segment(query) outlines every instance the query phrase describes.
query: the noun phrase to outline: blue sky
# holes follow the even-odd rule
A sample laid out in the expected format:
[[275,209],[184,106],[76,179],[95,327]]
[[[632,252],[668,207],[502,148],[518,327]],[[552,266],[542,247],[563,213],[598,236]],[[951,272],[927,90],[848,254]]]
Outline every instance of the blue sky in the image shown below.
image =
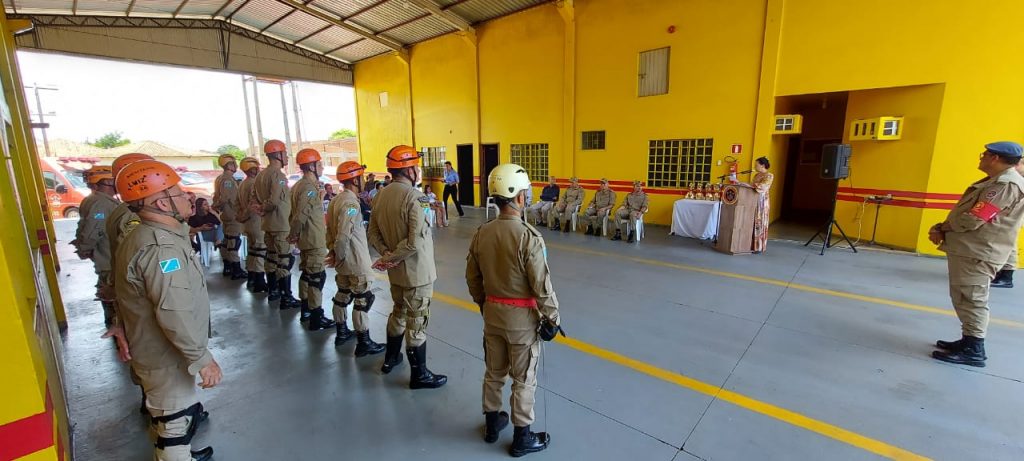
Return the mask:
[[[44,112],[56,112],[56,116],[46,116],[50,128],[47,133],[50,139],[93,140],[108,132],[119,131],[133,141],[151,140],[189,149],[214,150],[222,144],[234,144],[244,149],[248,146],[241,78],[238,74],[55,54],[18,51],[18,58],[24,84],[57,87],[59,91],[40,91]],[[303,140],[324,140],[339,127],[356,128],[353,91],[350,87],[304,82],[297,83]],[[278,85],[260,84],[259,91],[264,137],[284,139],[284,126]],[[285,88],[292,139],[295,140],[295,123],[290,90]],[[34,95],[30,89],[26,97],[32,111],[36,113]],[[253,104],[250,83],[249,104]],[[40,132],[36,129],[36,138],[41,142]],[[253,136],[257,132],[253,121]]]

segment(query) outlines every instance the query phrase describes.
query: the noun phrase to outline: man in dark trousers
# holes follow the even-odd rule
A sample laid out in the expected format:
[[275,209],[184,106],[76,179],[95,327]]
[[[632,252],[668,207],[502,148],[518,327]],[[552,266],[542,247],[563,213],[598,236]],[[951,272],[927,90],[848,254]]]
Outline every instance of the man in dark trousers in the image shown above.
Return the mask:
[[459,200],[459,192],[458,187],[460,180],[458,173],[454,170],[450,161],[446,161],[444,165],[445,170],[444,177],[445,185],[443,191],[443,201],[445,209],[445,214],[448,218],[448,200],[450,196],[453,200],[460,217],[465,216]]

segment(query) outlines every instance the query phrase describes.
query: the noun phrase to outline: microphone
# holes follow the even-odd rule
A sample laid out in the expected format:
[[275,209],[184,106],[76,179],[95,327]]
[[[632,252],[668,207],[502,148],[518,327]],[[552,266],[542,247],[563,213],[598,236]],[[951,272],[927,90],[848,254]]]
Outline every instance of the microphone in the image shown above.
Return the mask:
[[748,174],[753,172],[753,170],[743,170],[745,171],[741,171],[737,174]]

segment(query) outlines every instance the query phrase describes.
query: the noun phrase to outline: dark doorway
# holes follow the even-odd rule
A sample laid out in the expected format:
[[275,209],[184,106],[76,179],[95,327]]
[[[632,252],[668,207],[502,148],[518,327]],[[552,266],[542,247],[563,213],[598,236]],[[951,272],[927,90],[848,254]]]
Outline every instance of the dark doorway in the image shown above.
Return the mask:
[[457,145],[457,170],[459,173],[459,203],[465,206],[475,206],[474,198],[473,151],[473,146],[469,144]]
[[487,179],[492,169],[499,165],[499,144],[484,144],[480,146],[482,150],[481,155],[480,185],[481,197],[481,206],[483,206],[489,194],[487,184]]

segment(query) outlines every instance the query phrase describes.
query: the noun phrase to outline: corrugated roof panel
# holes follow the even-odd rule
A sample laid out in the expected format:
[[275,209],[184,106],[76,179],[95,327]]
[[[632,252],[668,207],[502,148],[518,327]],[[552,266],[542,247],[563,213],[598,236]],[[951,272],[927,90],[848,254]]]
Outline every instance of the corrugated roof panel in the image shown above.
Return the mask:
[[239,8],[246,0],[232,0],[229,4],[220,11],[218,17],[222,18],[226,18],[227,16],[231,14]]
[[454,12],[472,23],[476,23],[488,20],[540,4],[549,2],[551,0],[470,0],[451,8],[450,11]]
[[392,37],[405,44],[412,44],[457,30],[446,22],[432,15],[431,16],[399,27],[387,32],[387,35]]
[[314,0],[311,5],[341,17],[346,17],[361,9],[378,2],[380,0]]
[[156,15],[165,15],[169,16],[181,5],[181,0],[149,0],[147,1],[136,1],[132,11],[133,14]]
[[131,1],[129,0],[115,0],[111,1],[97,0],[79,0],[77,6],[77,12],[86,12],[94,14],[112,14],[123,15]]
[[187,15],[196,16],[206,16],[208,17],[212,15],[225,4],[226,0],[190,0],[182,9],[179,15],[183,16]]
[[4,1],[9,10],[13,6],[20,14],[24,9],[26,13],[30,10],[45,10],[56,13],[61,12],[65,14],[70,14],[72,9],[73,0],[18,0],[16,1]]
[[283,19],[266,31],[287,39],[294,42],[328,25],[328,23],[300,11],[296,11]]
[[369,28],[374,31],[379,32],[396,25],[404,23],[418,17],[430,14],[410,2],[391,0],[353,18],[352,21]]
[[372,40],[363,40],[329,55],[335,57],[342,59],[346,61],[353,62],[391,51],[391,49]]
[[359,35],[339,27],[331,27],[331,28],[312,37],[301,43],[304,45],[322,52],[330,51],[340,46],[357,40],[363,37]]
[[234,21],[241,22],[257,30],[261,30],[293,9],[292,8],[274,0],[253,0],[244,7],[238,10],[233,17]]

